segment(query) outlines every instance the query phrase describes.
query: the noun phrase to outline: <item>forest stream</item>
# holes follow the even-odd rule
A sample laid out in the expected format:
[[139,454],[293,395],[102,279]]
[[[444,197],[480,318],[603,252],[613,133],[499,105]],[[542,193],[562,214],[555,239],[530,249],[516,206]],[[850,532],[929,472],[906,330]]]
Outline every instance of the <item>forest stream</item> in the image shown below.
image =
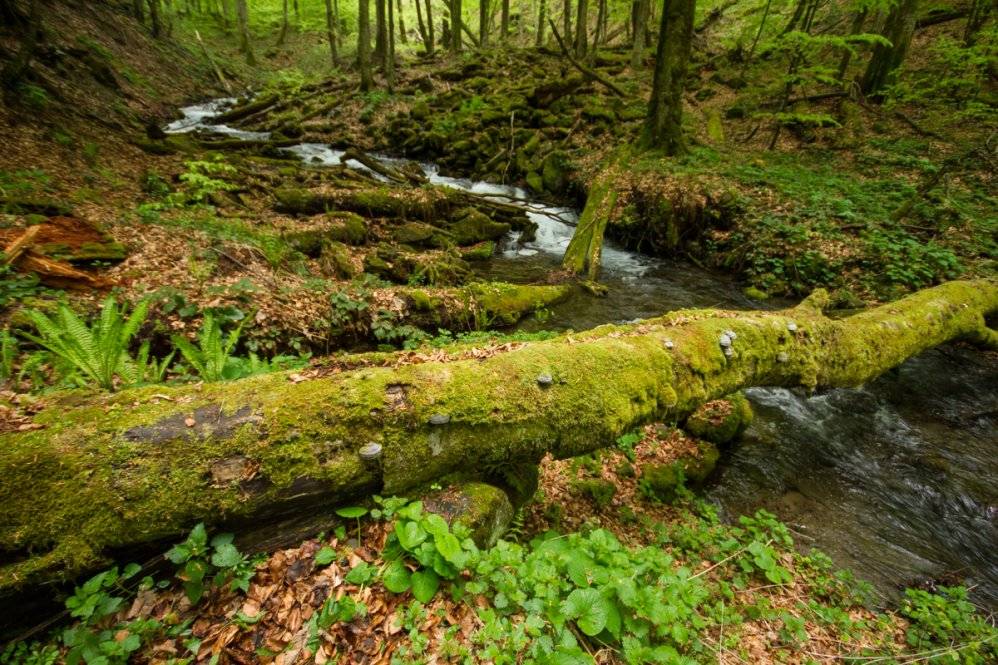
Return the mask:
[[[948,346],[927,352],[859,390],[837,389],[810,396],[796,390],[757,388],[747,391],[757,416],[739,444],[725,455],[705,492],[728,520],[764,507],[789,525],[802,545],[813,545],[828,554],[838,565],[871,582],[880,596],[893,601],[906,586],[950,584],[963,579],[980,605],[998,608],[998,487],[990,479],[998,477],[998,460],[993,451],[998,439],[998,365],[979,354]],[[686,307],[754,308],[762,305],[745,297],[734,280],[685,263],[643,256],[606,243],[603,252],[602,281],[610,290],[604,298],[580,292],[541,315],[521,322],[520,329],[585,330],[604,323],[631,321]],[[482,278],[524,283],[536,281],[558,266],[577,219],[577,211],[536,201],[523,189],[442,175],[432,163],[421,165],[430,182],[523,204],[538,227],[535,241],[522,243],[510,237],[493,258],[478,267]],[[211,124],[211,118],[234,100],[223,99],[182,109],[183,117],[167,126],[167,132],[206,131],[243,139],[261,139],[268,135]],[[286,149],[311,165],[338,164],[343,153],[320,144],[306,143]]]

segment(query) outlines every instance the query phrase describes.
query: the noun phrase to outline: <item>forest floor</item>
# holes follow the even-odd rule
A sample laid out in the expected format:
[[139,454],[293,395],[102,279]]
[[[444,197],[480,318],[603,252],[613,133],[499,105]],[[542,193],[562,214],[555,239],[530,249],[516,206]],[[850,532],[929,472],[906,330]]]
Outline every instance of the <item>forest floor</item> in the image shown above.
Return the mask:
[[[152,312],[141,334],[162,352],[174,333],[194,334],[205,312],[242,329],[240,351],[258,354],[279,367],[302,367],[308,356],[350,348],[423,344],[441,328],[455,331],[506,326],[565,295],[562,274],[532,288],[477,284],[473,269],[511,229],[530,231],[522,215],[418,182],[387,183],[346,167],[311,167],[277,150],[289,142],[315,142],[437,163],[446,173],[525,186],[540,199],[577,205],[613,150],[635,139],[645,112],[650,71],[632,72],[625,51],[603,51],[589,64],[624,90],[620,96],[573,70],[558,53],[499,51],[407,62],[394,92],[357,93],[352,77],[312,80],[283,74],[257,83],[254,100],[262,109],[232,123],[272,136],[258,145],[213,143],[217,137],[162,136],[158,131],[185,102],[203,101],[211,71],[187,53],[118,26],[113,12],[63,14],[72,77],[50,77],[0,112],[0,182],[5,246],[38,223],[46,227],[37,249],[49,259],[69,262],[93,281],[43,284],[5,268],[0,304],[11,330],[28,325],[18,312],[26,307],[50,310],[64,298],[91,312],[109,290],[123,301],[153,300]],[[955,629],[932,624],[925,609],[931,601],[917,594],[898,612],[876,612],[862,588],[818,553],[803,554],[785,527],[763,513],[728,526],[677,482],[655,489],[651,470],[702,458],[704,447],[678,430],[657,426],[621,441],[618,448],[583,459],[544,462],[535,498],[519,510],[506,544],[473,553],[474,571],[455,576],[425,603],[413,599],[419,567],[410,556],[401,593],[390,592],[379,573],[394,566],[389,544],[403,506],[379,504],[357,529],[353,519],[296,547],[232,562],[224,540],[199,545],[205,569],[224,573],[192,603],[191,570],[182,565],[178,578],[121,592],[116,573],[76,592],[75,618],[57,651],[94,643],[142,662],[293,662],[307,651],[318,662],[517,662],[526,657],[569,663],[587,654],[598,662],[830,662],[853,656],[866,662],[913,662],[945,652],[947,642],[976,639],[985,659],[996,638],[957,597],[952,602]],[[762,73],[700,54],[688,100],[692,150],[680,161],[644,155],[616,185],[622,193],[607,233],[633,249],[692,260],[743,278],[753,297],[801,295],[820,285],[834,288],[838,306],[857,307],[960,275],[994,275],[996,251],[994,170],[967,137],[942,135],[945,113],[914,119],[914,109],[882,109],[840,96],[807,108],[836,119],[837,127],[792,120],[782,126],[775,150],[766,149],[776,125],[767,111],[774,90]],[[591,597],[589,609],[563,606],[593,588],[604,594],[636,567],[658,599],[632,597],[624,633]],[[21,368],[14,392],[53,384],[57,367]],[[918,196],[918,187],[952,158],[945,186]],[[295,39],[267,58],[272,72],[294,60]],[[52,647],[11,646],[11,663],[34,651],[42,663]],[[228,54],[222,65],[237,80],[248,72]],[[563,541],[586,556],[574,559],[560,548]],[[901,219],[890,216],[910,200],[913,208]],[[573,535],[544,538],[549,529]],[[425,519],[410,507],[407,520]]]

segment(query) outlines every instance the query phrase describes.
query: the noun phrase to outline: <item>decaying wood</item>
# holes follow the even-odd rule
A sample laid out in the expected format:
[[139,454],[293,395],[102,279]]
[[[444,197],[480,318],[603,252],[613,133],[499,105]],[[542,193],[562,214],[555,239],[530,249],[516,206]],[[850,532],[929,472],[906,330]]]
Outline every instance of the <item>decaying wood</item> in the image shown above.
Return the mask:
[[29,250],[34,243],[42,228],[41,225],[33,225],[12,242],[5,247],[4,252],[4,265],[15,265],[25,252]]
[[[686,310],[629,325],[611,325],[547,340],[423,357],[409,353],[377,355],[369,363],[302,374],[272,374],[225,383],[143,388],[114,394],[51,396],[34,420],[45,429],[0,435],[0,594],[33,582],[76,574],[104,562],[108,552],[178,537],[197,522],[262,525],[374,494],[404,494],[444,478],[486,476],[538,462],[546,453],[561,458],[592,452],[647,421],[682,418],[700,404],[750,386],[803,386],[810,388],[860,385],[916,354],[950,340],[969,339],[998,348],[998,335],[984,320],[998,311],[998,280],[952,281],[845,319],[830,319],[821,312],[828,295],[819,291],[796,308],[775,312]],[[374,442],[381,456],[368,462],[358,454]]]
[[60,288],[103,288],[109,286],[110,282],[103,278],[77,269],[66,263],[50,259],[36,252],[28,250],[18,262],[18,268],[26,272],[35,272],[44,284]]
[[427,179],[421,171],[407,171],[393,167],[374,158],[359,150],[351,148],[345,151],[340,160],[341,164],[353,160],[363,165],[372,171],[390,180],[400,183],[420,185],[426,183]]

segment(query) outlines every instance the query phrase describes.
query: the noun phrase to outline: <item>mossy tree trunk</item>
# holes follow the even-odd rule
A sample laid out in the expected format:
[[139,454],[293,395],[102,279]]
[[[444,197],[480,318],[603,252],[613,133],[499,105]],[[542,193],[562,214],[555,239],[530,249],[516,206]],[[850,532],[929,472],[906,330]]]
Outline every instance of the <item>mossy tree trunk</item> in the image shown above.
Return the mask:
[[893,82],[896,72],[905,60],[915,27],[918,0],[900,0],[892,8],[887,17],[882,33],[890,42],[890,46],[880,44],[876,45],[863,77],[861,85],[863,93],[869,97],[878,98],[886,86]]
[[535,47],[539,48],[543,46],[545,41],[545,26],[547,7],[546,0],[539,0],[538,16],[535,39]]
[[667,155],[676,155],[685,152],[686,144],[682,128],[683,95],[692,43],[695,0],[663,0],[663,4],[653,85],[648,112],[640,142],[641,147],[663,150]]
[[649,0],[636,0],[633,9],[634,18],[633,23],[633,38],[631,58],[631,68],[636,69],[640,66],[645,47],[645,32],[648,19]]
[[486,48],[488,41],[489,8],[490,4],[488,0],[479,0],[479,43],[481,47]]
[[[214,524],[264,523],[375,494],[404,494],[438,481],[458,480],[537,463],[544,455],[577,456],[611,444],[620,435],[652,420],[683,418],[701,404],[750,386],[856,387],[928,348],[956,339],[972,339],[998,349],[998,332],[986,327],[985,316],[998,312],[998,280],[955,281],[844,319],[832,320],[821,313],[828,295],[818,291],[796,308],[775,312],[685,310],[634,324],[606,326],[545,341],[504,345],[488,351],[457,348],[431,361],[418,362],[406,354],[351,357],[311,375],[273,374],[226,383],[151,387],[95,396],[78,392],[46,397],[46,407],[32,418],[41,429],[0,435],[0,594],[37,581],[78,574],[101,563],[114,550],[177,537],[199,520]],[[381,450],[374,463],[361,458],[360,451]]]
[[327,39],[330,52],[331,64],[336,68],[338,57],[337,41],[336,32],[336,22],[334,16],[332,5],[332,0],[325,0],[325,11]]
[[575,41],[575,56],[581,60],[585,58],[587,51],[587,46],[588,30],[587,26],[588,16],[588,0],[577,0],[577,11]]
[[562,267],[571,274],[580,275],[585,273],[588,280],[594,282],[598,280],[601,263],[602,247],[606,226],[616,207],[618,195],[617,181],[621,174],[621,168],[630,152],[624,150],[611,158],[609,167],[603,170],[589,187],[586,203],[562,261]]
[[240,44],[240,50],[244,53],[247,63],[251,66],[255,66],[256,62],[249,34],[247,0],[236,0],[236,5]]

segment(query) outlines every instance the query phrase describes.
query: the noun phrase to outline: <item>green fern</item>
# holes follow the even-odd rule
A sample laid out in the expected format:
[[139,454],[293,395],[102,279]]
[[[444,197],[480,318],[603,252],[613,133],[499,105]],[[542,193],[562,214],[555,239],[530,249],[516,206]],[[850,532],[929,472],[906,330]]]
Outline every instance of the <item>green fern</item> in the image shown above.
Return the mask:
[[19,351],[17,339],[6,330],[0,332],[0,381],[6,381],[14,377],[14,364]]
[[114,390],[117,383],[128,385],[143,381],[143,373],[128,351],[131,341],[144,321],[148,311],[148,302],[140,302],[126,319],[125,306],[119,307],[114,298],[110,296],[104,301],[100,317],[90,327],[65,304],[61,304],[55,317],[51,319],[41,311],[33,310],[26,313],[38,331],[38,336],[23,333],[24,337],[48,350],[74,370],[84,383],[93,383],[106,390]]
[[237,370],[232,353],[238,343],[243,323],[223,338],[221,327],[215,320],[211,313],[206,313],[198,337],[197,347],[181,335],[174,335],[172,339],[174,346],[179,350],[187,364],[205,381],[218,381],[230,378],[233,370]]

